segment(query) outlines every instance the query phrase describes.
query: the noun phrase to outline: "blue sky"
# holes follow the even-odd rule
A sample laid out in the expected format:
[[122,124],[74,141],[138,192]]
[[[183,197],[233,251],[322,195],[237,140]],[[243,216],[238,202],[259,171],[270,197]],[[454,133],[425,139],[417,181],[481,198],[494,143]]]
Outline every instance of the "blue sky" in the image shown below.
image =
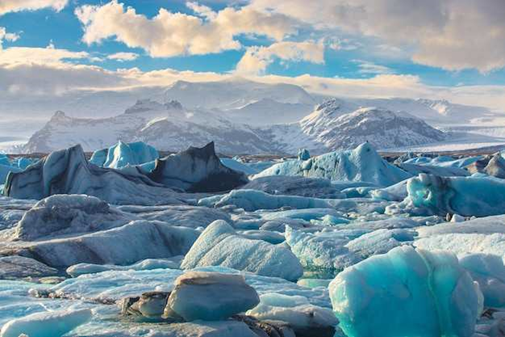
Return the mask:
[[[26,67],[39,63],[47,68],[71,70],[77,75],[55,86],[57,91],[90,86],[86,76],[101,74],[107,77],[96,81],[98,86],[113,86],[113,77],[122,85],[133,83],[131,73],[125,76],[124,69],[132,69],[151,80],[155,71],[170,71],[168,82],[177,74],[181,77],[198,74],[213,74],[213,78],[231,75],[291,79],[309,76],[321,80],[361,80],[362,86],[380,81],[387,87],[387,81],[406,80],[412,87],[408,94],[399,91],[398,95],[419,95],[425,91],[434,92],[441,88],[460,93],[459,88],[488,88],[498,96],[505,85],[505,24],[502,19],[505,12],[505,3],[500,0],[489,0],[484,7],[479,0],[456,1],[452,0],[406,0],[400,4],[395,0],[356,0],[351,6],[345,0],[320,0],[312,3],[302,0],[260,0],[240,1],[210,0],[198,2],[159,0],[40,0],[37,6],[26,0],[6,0],[0,7],[0,71],[8,72],[14,82],[5,84],[8,92],[17,93],[26,86],[13,72],[13,64],[25,74],[31,71]],[[77,77],[84,68],[89,73]],[[385,90],[385,95],[391,95],[391,91]]]
[[[27,11],[8,13],[0,17],[0,26],[20,36],[16,41],[3,43],[5,49],[13,46],[34,47],[45,47],[52,43],[55,47],[75,51],[86,51],[98,57],[121,52],[137,53],[140,57],[131,61],[121,61],[106,60],[99,62],[93,62],[89,60],[78,60],[84,64],[98,64],[104,68],[112,70],[128,67],[136,67],[144,71],[168,68],[179,70],[208,71],[222,73],[233,72],[245,49],[231,50],[203,55],[185,55],[169,57],[151,57],[141,48],[130,48],[111,37],[102,42],[89,45],[82,43],[83,27],[74,13],[76,8],[85,4],[100,5],[108,1],[72,1],[59,12],[49,8],[33,11]],[[418,75],[425,84],[449,86],[493,84],[505,84],[505,70],[499,69],[484,73],[474,69],[450,71],[437,67],[427,66],[413,62],[407,55],[380,55],[376,53],[370,53],[370,48],[380,44],[380,40],[355,34],[346,34],[341,32],[342,39],[347,39],[358,46],[351,50],[335,50],[327,48],[324,55],[325,60],[324,64],[316,64],[305,61],[291,62],[281,62],[277,59],[267,68],[266,73],[287,76],[299,76],[307,73],[312,75],[325,77],[370,78],[382,73]],[[173,12],[180,12],[190,15],[194,14],[183,1],[148,0],[136,1],[120,1],[127,6],[132,6],[138,14],[151,18],[157,15],[161,7]],[[244,47],[255,45],[269,45],[272,41],[259,37],[254,39],[238,37]],[[211,2],[208,6],[217,11],[224,8],[227,4]],[[362,66],[366,63],[381,66],[376,69],[363,70]]]

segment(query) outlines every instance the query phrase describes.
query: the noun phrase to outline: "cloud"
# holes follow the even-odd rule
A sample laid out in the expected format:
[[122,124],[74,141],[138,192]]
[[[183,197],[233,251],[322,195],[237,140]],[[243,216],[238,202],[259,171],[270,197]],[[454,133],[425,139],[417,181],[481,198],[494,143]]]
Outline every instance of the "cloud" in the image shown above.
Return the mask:
[[39,64],[52,63],[61,63],[61,61],[71,59],[83,59],[90,58],[90,55],[86,52],[76,52],[64,49],[56,49],[51,43],[48,47],[44,48],[18,47],[12,47],[4,49],[0,49],[0,64],[20,64],[35,63]]
[[69,0],[0,0],[0,16],[6,13],[12,12],[16,12],[28,10],[32,11],[41,9],[46,8],[51,8],[57,11],[61,11],[67,4]]
[[329,32],[335,29],[363,36],[377,37],[391,45],[406,50],[411,50],[411,58],[415,62],[448,70],[458,70],[472,68],[485,72],[505,67],[505,2],[501,0],[374,0],[320,0],[312,2],[309,6],[305,0],[252,0],[252,8],[287,15],[312,25],[317,29]]
[[105,5],[101,6],[95,6],[87,5],[77,8],[75,12],[84,27],[83,41],[89,45],[114,37],[128,46],[143,48],[153,57],[170,57],[180,55],[193,55],[213,53],[241,48],[241,43],[234,37],[244,34],[264,36],[277,41],[282,40],[285,36],[296,32],[295,20],[281,14],[262,12],[248,6],[237,9],[229,7],[217,12],[213,12],[207,7],[192,3],[188,5],[195,11],[196,16],[180,13],[173,13],[165,9],[161,8],[156,16],[150,19],[143,15],[137,14],[135,9],[113,0]]
[[283,61],[296,61],[294,62],[305,61],[320,64],[324,64],[324,46],[322,42],[317,43],[312,41],[305,42],[278,42],[266,47],[260,47],[256,46],[248,48],[242,58],[237,65],[236,70],[237,73],[246,74],[263,74],[269,65],[273,63],[275,59],[279,59]]
[[387,67],[382,65],[376,64],[372,62],[361,60],[353,60],[353,62],[357,64],[359,69],[358,71],[359,73],[364,75],[368,75],[373,74],[371,75],[389,74],[393,73],[393,70]]
[[2,44],[4,40],[6,41],[10,41],[12,42],[17,40],[21,37],[18,34],[14,33],[8,33],[4,27],[0,27],[0,52],[2,49]]
[[136,60],[139,56],[138,54],[129,52],[117,52],[119,53],[112,54],[107,56],[107,59],[119,61],[119,62],[130,61]]

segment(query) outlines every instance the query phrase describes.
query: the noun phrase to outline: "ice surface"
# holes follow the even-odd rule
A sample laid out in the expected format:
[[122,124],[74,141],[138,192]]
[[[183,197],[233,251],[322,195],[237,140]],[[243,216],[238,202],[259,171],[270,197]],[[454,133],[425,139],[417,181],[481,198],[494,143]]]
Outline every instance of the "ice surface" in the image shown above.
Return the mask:
[[456,256],[447,253],[416,250],[411,247],[398,247],[386,254],[372,257],[343,271],[329,285],[331,301],[336,315],[340,321],[340,326],[349,337],[392,336],[415,336],[420,337],[455,336],[473,336],[476,320],[480,314],[480,291],[468,273],[460,266]]
[[89,309],[81,309],[83,310],[67,311],[60,311],[37,313],[13,320],[4,325],[0,333],[0,337],[18,337],[23,334],[32,337],[56,337],[61,336],[89,320],[92,314]]
[[268,176],[281,175],[291,176],[296,175],[315,178],[325,178],[337,181],[353,181],[366,182],[381,186],[389,186],[411,177],[410,174],[388,163],[380,157],[373,147],[368,142],[360,145],[353,150],[348,151],[332,152],[305,160],[291,160],[277,164],[254,176],[256,178]]
[[248,310],[256,306],[259,302],[259,298],[254,288],[246,284],[244,277],[239,275],[203,272],[188,272],[178,278],[175,282],[175,287],[170,296],[167,305],[171,310],[188,321],[200,320],[213,321],[223,320],[231,316]]
[[224,221],[218,220],[209,225],[193,245],[191,249],[187,254],[181,265],[182,269],[190,269],[205,266],[221,266],[255,273],[259,275],[281,277],[293,281],[297,280],[302,274],[303,270],[296,256],[284,247],[276,246],[261,240],[251,240],[243,237],[236,233],[234,229]]
[[503,205],[505,202],[505,181],[494,178],[456,177],[447,178],[430,175],[420,174],[419,176],[411,179],[407,182],[408,197],[414,206],[426,209],[437,214],[444,214],[448,213],[466,216],[485,216],[503,214]]

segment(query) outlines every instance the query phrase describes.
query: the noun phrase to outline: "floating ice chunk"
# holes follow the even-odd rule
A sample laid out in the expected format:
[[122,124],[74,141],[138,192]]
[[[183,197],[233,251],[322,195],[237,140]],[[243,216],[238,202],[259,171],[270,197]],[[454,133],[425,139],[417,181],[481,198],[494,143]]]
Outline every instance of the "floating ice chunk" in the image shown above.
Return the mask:
[[273,245],[264,241],[258,240],[251,240],[238,235],[233,228],[224,221],[218,220],[208,226],[191,248],[185,257],[181,265],[182,269],[190,269],[205,266],[222,266],[255,273],[259,275],[280,277],[294,281],[298,279],[303,273],[303,269],[295,255],[285,248]]
[[505,203],[505,181],[494,178],[457,177],[447,178],[430,175],[420,174],[418,177],[410,179],[407,184],[408,196],[409,199],[415,207],[426,209],[438,214],[455,213],[464,216],[483,216],[496,215],[505,213],[503,206]]
[[486,307],[503,307],[505,304],[505,268],[502,257],[494,255],[480,254],[471,254],[460,258],[460,263],[465,269],[469,271],[473,279],[478,282],[481,290],[484,296],[484,303]]
[[256,174],[260,172],[261,171],[237,160],[229,158],[220,158],[221,163],[227,167],[236,171],[242,172],[246,174],[247,175],[251,175]]
[[269,176],[255,179],[251,181],[247,184],[241,187],[243,189],[249,189],[262,191],[274,195],[295,195],[305,197],[312,197],[332,199],[341,198],[346,196],[340,192],[341,188],[332,184],[330,180],[322,178],[309,178],[298,176]]
[[373,255],[386,253],[393,248],[413,241],[413,231],[402,229],[380,229],[366,234],[353,232],[357,237],[348,236],[351,233],[344,231],[332,231],[312,234],[296,230],[286,227],[286,242],[290,246],[292,251],[300,260],[303,266],[310,270],[326,269],[330,272],[337,272],[347,267],[355,264]]
[[299,149],[298,154],[298,159],[301,160],[306,160],[310,159],[310,154],[308,150],[306,149]]
[[458,233],[463,234],[493,234],[498,233],[505,234],[505,215],[499,215],[497,216],[491,216],[482,218],[478,218],[458,223],[459,222],[446,222],[431,226],[423,226],[416,229],[420,238],[438,235]]
[[241,190],[233,190],[218,200],[214,197],[199,199],[199,205],[204,205],[208,206],[221,207],[228,205],[233,205],[237,207],[242,208],[247,211],[254,211],[260,209],[276,209],[284,207],[290,207],[299,209],[316,208],[332,208],[331,201],[322,199],[294,196],[285,196],[271,195],[261,191],[240,189]]
[[125,212],[131,213],[141,219],[162,221],[174,226],[179,226],[195,228],[202,227],[206,227],[215,220],[224,220],[231,223],[231,217],[226,213],[218,209],[214,209],[205,207],[184,205],[168,205],[166,206],[153,206],[149,207],[141,206],[119,206],[118,209]]
[[28,258],[20,256],[5,256],[0,258],[0,279],[8,279],[28,277],[41,277],[57,275],[59,271],[33,259]]
[[370,196],[375,199],[381,199],[391,201],[403,201],[408,195],[407,188],[407,184],[408,180],[404,180],[394,185],[381,189],[377,189],[370,191]]
[[107,229],[125,224],[130,221],[132,217],[115,209],[110,207],[107,203],[95,197],[83,195],[53,195],[38,202],[28,211],[18,223],[14,236],[18,239],[27,240],[31,240],[50,235],[72,234]]
[[310,304],[306,298],[302,296],[290,296],[273,293],[268,293],[260,296],[260,304],[245,313],[260,320],[266,320],[283,321],[288,323],[294,327],[316,328],[323,327],[332,327],[338,325],[338,320],[330,309],[318,307]]
[[404,336],[428,337],[449,336],[469,337],[473,335],[476,321],[481,309],[481,296],[480,291],[466,270],[461,267],[454,255],[447,253],[416,250],[411,247],[398,247],[386,254],[372,257],[341,272],[330,284],[330,296],[335,313],[340,321],[340,326],[349,337],[360,337],[379,336],[383,337]]
[[462,168],[454,167],[445,167],[424,165],[406,164],[400,164],[399,167],[413,175],[426,174],[430,174],[443,177],[460,176],[469,176],[470,174],[468,171]]
[[0,183],[3,184],[5,183],[6,179],[10,172],[21,172],[22,170],[22,169],[9,165],[0,164]]
[[80,236],[67,237],[44,241],[22,242],[20,247],[14,248],[28,256],[36,256],[38,260],[52,267],[65,268],[80,263],[128,265],[149,258],[166,258],[186,254],[200,233],[192,228],[172,226],[164,222],[152,221],[133,221],[123,226]]
[[188,272],[178,278],[175,283],[175,288],[171,293],[166,307],[188,321],[200,320],[213,321],[223,320],[235,314],[243,312],[256,306],[259,302],[259,298],[254,288],[246,284],[244,277],[241,275],[237,275],[203,272]]
[[91,310],[87,309],[71,311],[73,310],[36,313],[28,316],[10,321],[3,326],[0,335],[2,337],[18,337],[24,334],[30,337],[59,337],[90,320],[92,315]]
[[142,270],[165,269],[178,269],[182,260],[183,256],[177,256],[170,259],[147,259],[128,266],[107,265],[103,265],[83,263],[77,264],[69,267],[66,271],[70,276],[75,277],[86,274],[100,273],[101,272],[115,270]]
[[305,160],[292,160],[277,164],[256,175],[254,178],[277,175],[300,176],[319,178],[325,178],[338,181],[351,181],[368,182],[380,186],[389,186],[406,179],[410,178],[412,175],[399,168],[386,162],[373,148],[369,143],[363,143],[353,150],[332,152]]

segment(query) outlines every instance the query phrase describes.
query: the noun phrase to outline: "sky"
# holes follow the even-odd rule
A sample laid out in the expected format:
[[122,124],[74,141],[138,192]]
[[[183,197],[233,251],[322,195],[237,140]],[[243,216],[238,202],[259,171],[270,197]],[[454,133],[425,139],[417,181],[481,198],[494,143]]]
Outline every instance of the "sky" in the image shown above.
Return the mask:
[[505,0],[207,0],[203,1],[161,0],[0,0],[0,103],[40,96],[55,99],[69,91],[83,89],[108,90],[150,85],[168,85],[176,80],[207,81],[239,76],[266,82],[286,82],[300,85],[310,91],[334,96],[399,97],[446,99],[463,104],[483,105],[498,111],[505,111],[505,49]]

